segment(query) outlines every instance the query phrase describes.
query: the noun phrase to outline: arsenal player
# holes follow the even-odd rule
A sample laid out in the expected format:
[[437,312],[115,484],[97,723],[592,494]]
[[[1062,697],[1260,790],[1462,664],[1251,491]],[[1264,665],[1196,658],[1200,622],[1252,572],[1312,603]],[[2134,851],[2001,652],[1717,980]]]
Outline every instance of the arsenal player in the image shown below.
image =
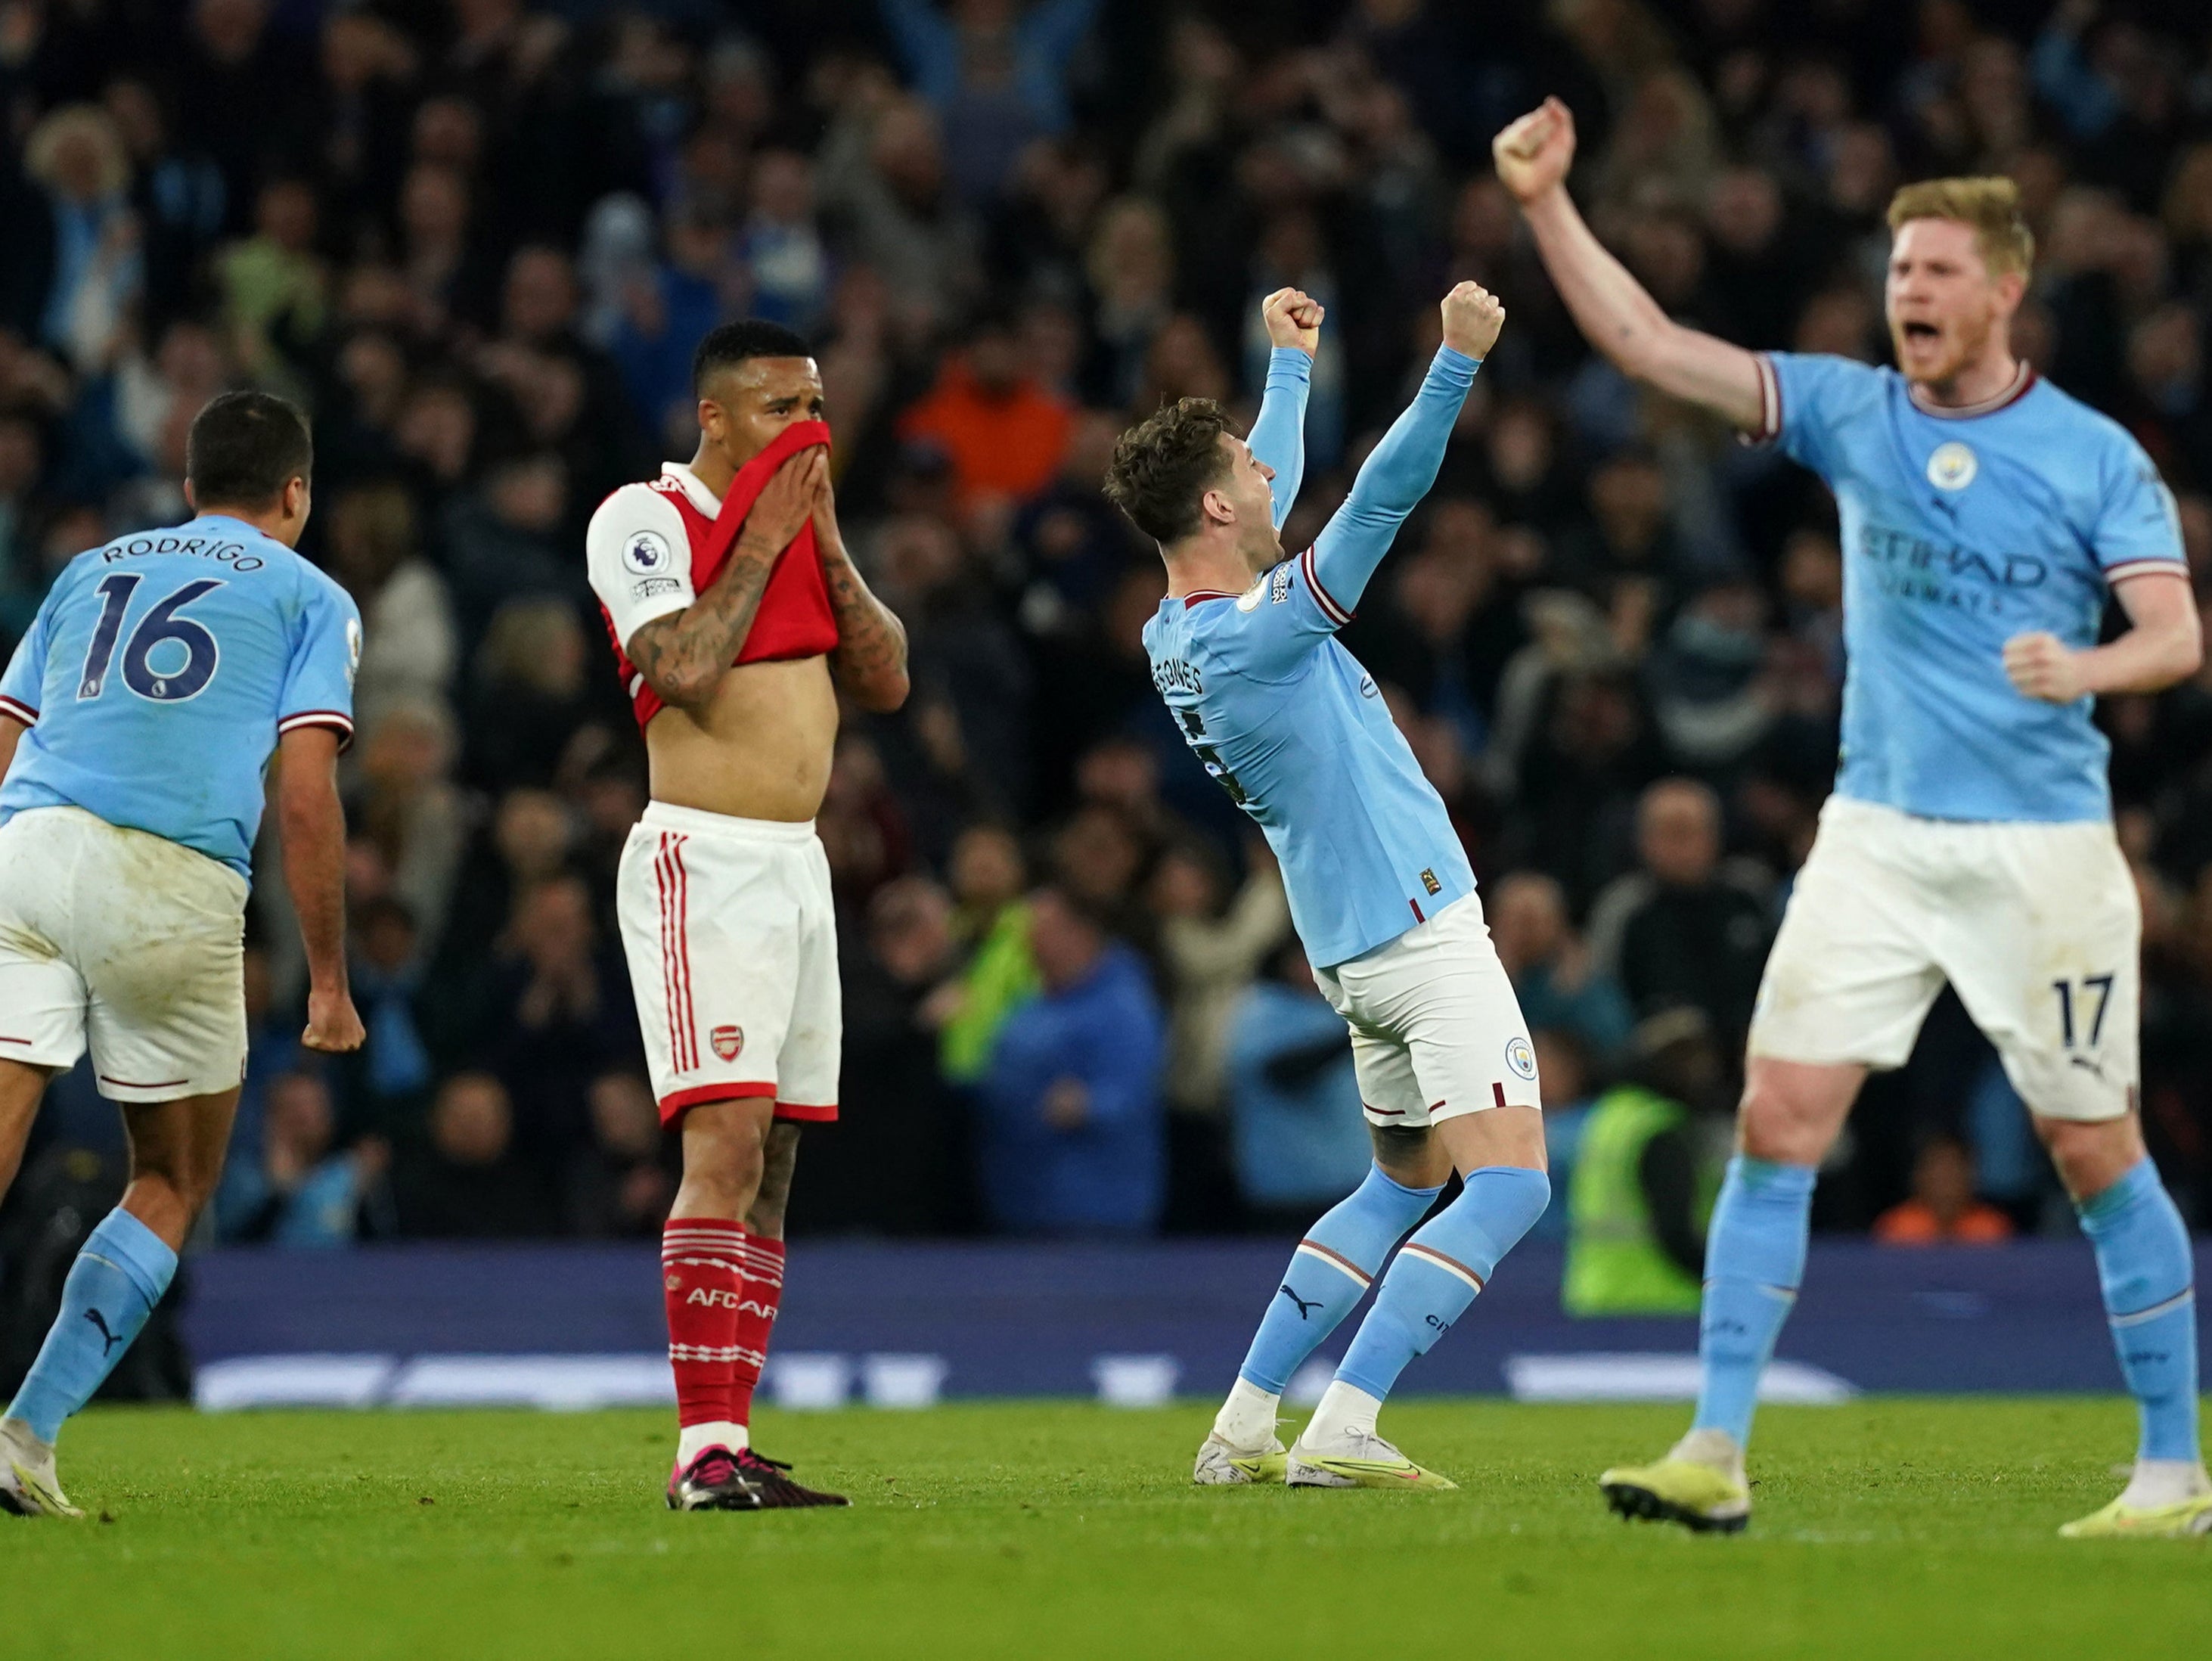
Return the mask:
[[663,1123],[680,1128],[684,1173],[664,1235],[664,1285],[681,1433],[666,1499],[672,1509],[743,1509],[847,1503],[801,1487],[748,1446],[747,1420],[781,1291],[783,1219],[801,1123],[836,1119],[842,1021],[836,935],[828,864],[811,824],[829,781],[841,691],[865,710],[895,710],[908,696],[905,630],[856,571],[838,531],[829,474],[822,379],[805,341],[777,326],[751,320],[718,326],[700,343],[692,369],[701,438],[693,460],[615,491],[587,529],[588,568],[649,752],[651,801],[627,843],[618,874],[618,916]]

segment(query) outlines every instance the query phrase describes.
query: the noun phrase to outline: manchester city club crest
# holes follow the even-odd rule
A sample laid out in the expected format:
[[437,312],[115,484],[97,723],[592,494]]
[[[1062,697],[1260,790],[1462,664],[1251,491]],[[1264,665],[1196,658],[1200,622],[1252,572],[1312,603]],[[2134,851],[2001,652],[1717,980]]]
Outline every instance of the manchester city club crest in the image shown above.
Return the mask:
[[1926,473],[1929,481],[1939,489],[1952,491],[1961,490],[1972,482],[1978,472],[1978,460],[1971,448],[1964,443],[1954,441],[1940,445],[1931,454],[1927,464]]
[[1526,1038],[1516,1035],[1507,1043],[1505,1057],[1509,1068],[1518,1077],[1526,1080],[1534,1080],[1537,1074],[1537,1067],[1532,1047]]

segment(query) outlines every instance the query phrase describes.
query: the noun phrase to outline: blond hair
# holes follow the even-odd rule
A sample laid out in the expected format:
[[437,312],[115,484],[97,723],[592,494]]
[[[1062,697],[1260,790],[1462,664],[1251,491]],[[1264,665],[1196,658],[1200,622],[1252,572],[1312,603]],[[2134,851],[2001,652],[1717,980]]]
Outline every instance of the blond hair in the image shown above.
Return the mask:
[[1928,179],[1902,186],[1893,196],[1887,216],[1893,233],[1915,219],[1946,219],[1967,223],[1975,232],[1978,248],[1992,277],[2014,272],[2026,278],[2030,273],[2034,258],[2034,237],[2021,212],[2019,187],[2014,180],[2002,176]]

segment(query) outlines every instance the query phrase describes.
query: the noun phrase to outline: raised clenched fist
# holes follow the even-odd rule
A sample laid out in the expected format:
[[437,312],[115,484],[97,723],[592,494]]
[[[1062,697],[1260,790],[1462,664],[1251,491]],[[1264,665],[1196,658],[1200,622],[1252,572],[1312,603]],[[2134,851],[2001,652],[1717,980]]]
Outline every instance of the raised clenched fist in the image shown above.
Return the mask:
[[1498,175],[1510,192],[1522,204],[1528,204],[1563,182],[1574,157],[1576,137],[1572,114],[1563,101],[1553,95],[1534,111],[1516,120],[1494,137],[1492,149]]
[[1458,283],[1441,302],[1443,344],[1469,357],[1485,358],[1500,333],[1505,313],[1500,301],[1479,284],[1471,281]]
[[1262,317],[1272,346],[1279,349],[1297,348],[1313,356],[1317,352],[1319,327],[1325,316],[1325,307],[1301,290],[1286,287],[1267,296],[1262,303]]

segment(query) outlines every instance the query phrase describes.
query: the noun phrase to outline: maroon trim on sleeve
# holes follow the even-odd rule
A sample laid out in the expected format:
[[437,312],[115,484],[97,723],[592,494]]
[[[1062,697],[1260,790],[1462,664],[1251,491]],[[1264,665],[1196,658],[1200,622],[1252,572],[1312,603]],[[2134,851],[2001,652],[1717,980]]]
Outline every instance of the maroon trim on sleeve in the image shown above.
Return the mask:
[[1341,627],[1352,621],[1355,614],[1341,605],[1328,592],[1319,578],[1314,549],[1310,546],[1300,557],[1300,565],[1310,590],[1325,617],[1335,626]]
[[295,712],[279,720],[276,729],[280,735],[299,728],[318,727],[327,728],[339,733],[341,752],[350,747],[355,732],[354,722],[344,712],[317,709]]

